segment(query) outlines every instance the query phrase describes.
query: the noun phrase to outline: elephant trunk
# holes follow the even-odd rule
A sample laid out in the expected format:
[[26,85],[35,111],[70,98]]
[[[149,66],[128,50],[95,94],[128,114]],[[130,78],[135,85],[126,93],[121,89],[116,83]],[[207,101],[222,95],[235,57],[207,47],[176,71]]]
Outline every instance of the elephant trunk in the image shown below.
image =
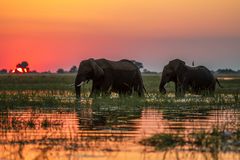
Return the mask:
[[81,93],[81,85],[83,82],[81,77],[79,74],[76,76],[75,83],[75,88],[76,98],[79,99],[80,99]]
[[165,94],[166,94],[166,89],[164,87],[166,83],[162,80],[161,81],[159,88],[160,93]]
[[76,96],[77,99],[80,99],[81,91],[81,86],[77,86],[77,84],[75,84],[75,88]]

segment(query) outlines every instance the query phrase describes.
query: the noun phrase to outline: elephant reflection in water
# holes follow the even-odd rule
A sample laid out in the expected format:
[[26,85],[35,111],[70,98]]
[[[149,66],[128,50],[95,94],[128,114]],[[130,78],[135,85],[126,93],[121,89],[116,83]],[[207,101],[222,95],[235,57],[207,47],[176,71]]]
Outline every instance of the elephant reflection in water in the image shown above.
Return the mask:
[[134,90],[139,96],[144,96],[144,87],[143,82],[140,71],[136,65],[131,61],[125,59],[118,61],[112,61],[104,59],[95,59],[97,60],[92,59],[85,60],[80,63],[77,75],[75,81],[75,85],[76,97],[80,99],[81,91],[81,87],[84,82],[91,80],[93,81],[92,85],[92,89],[90,95],[90,97],[97,95],[103,94],[108,95],[112,92],[120,93],[118,94],[123,95],[131,95]]
[[[90,106],[86,106],[76,107],[76,112],[78,117],[79,127],[82,130],[100,130],[112,128],[126,130],[126,129],[130,130],[134,130],[136,129],[134,125],[134,123],[130,122],[129,124],[125,122],[131,121],[129,120],[140,118],[142,113],[142,108],[131,106],[129,110],[129,106],[123,105],[119,105],[119,107],[104,106],[99,106],[99,104],[98,100],[93,100],[93,104]],[[108,107],[112,108],[108,110]]]
[[184,61],[177,59],[173,59],[175,60],[170,61],[163,69],[161,81],[159,87],[159,91],[164,94],[166,93],[166,89],[164,88],[165,84],[171,81],[175,83],[175,95],[178,96],[184,96],[187,90],[195,94],[209,94],[213,95],[215,91],[215,87],[216,83],[217,82],[220,87],[222,87],[219,82],[217,78],[215,78],[211,72],[207,68],[203,66],[191,67],[186,65]]

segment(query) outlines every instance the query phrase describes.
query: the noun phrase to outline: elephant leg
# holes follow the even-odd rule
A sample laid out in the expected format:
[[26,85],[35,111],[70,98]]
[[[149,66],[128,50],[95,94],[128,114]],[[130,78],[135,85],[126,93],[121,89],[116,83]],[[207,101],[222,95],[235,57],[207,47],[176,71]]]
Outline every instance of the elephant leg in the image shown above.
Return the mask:
[[123,94],[126,96],[131,96],[133,88],[132,86],[128,88],[127,87]]
[[177,97],[181,97],[182,95],[182,89],[183,91],[182,86],[180,83],[175,83],[175,96]]
[[89,98],[90,97],[93,97],[94,92],[95,88],[94,84],[93,82],[92,88],[90,94]]
[[98,85],[94,82],[93,81],[92,89],[89,97],[95,97],[100,96],[100,86]]
[[208,86],[207,92],[208,90],[208,95],[213,97],[215,92],[215,84],[211,85],[209,88]]
[[181,86],[179,87],[178,88],[178,89],[175,95],[177,97],[183,97],[183,87]]
[[179,84],[178,82],[177,87],[177,89],[175,93],[175,96],[178,97],[184,97],[185,93],[187,89],[187,84],[183,83],[184,84]]
[[139,97],[143,97],[144,95],[144,87],[143,83],[141,79],[139,79],[138,90],[138,95]]
[[91,98],[96,97],[100,96],[100,91],[101,93],[100,88],[96,87],[97,88],[94,88],[90,94],[89,98],[90,97],[93,97]]
[[179,87],[177,81],[175,84],[175,94],[176,96],[179,91]]
[[133,89],[133,93],[137,93],[138,87],[136,84],[134,84]]
[[134,86],[134,91],[139,95],[137,96],[142,97],[144,93],[143,88],[141,84],[138,84]]
[[106,96],[110,96],[112,89],[112,85],[111,81],[106,81],[102,84],[101,89],[102,94],[104,94]]
[[142,87],[139,87],[138,96],[141,97],[144,95],[144,91],[143,91]]
[[120,97],[124,97],[126,94],[125,88],[121,88],[118,92],[118,93]]
[[124,97],[125,95],[124,91],[120,90],[119,93],[118,91],[119,97]]
[[130,96],[131,96],[133,91],[133,87],[132,87],[127,91],[127,95]]
[[189,90],[190,84],[191,83],[187,80],[184,80],[183,84],[181,86],[181,96],[184,97],[187,90]]

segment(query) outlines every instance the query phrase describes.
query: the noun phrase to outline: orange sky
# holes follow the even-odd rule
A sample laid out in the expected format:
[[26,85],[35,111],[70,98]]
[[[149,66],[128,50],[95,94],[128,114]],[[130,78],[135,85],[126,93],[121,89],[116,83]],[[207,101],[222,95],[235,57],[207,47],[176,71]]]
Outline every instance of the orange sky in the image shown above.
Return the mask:
[[173,0],[130,0],[62,0],[12,0],[10,1],[0,1],[0,68],[10,69],[23,60],[28,61],[31,68],[40,71],[44,71],[49,70],[54,71],[59,68],[69,69],[73,65],[78,65],[81,60],[89,57],[98,58],[104,57],[110,59],[117,60],[123,58],[135,59],[143,62],[146,68],[157,71],[161,70],[163,65],[173,58],[181,58],[190,64],[193,59],[198,64],[203,64],[214,70],[218,67],[240,69],[238,64],[240,59],[240,0]]

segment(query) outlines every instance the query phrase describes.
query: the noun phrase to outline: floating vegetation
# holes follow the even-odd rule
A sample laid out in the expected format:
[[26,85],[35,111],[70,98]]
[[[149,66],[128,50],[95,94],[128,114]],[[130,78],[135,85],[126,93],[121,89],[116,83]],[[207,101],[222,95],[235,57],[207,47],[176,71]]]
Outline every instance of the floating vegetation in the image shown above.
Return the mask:
[[3,119],[0,124],[0,128],[8,130],[17,130],[28,129],[32,129],[41,128],[46,129],[50,127],[54,127],[61,126],[62,124],[62,122],[58,120],[49,120],[46,118],[42,120],[41,119],[37,119],[37,117],[31,117],[28,119],[24,119],[20,117],[22,116],[15,116],[4,120],[4,117],[2,117]]
[[156,148],[154,149],[160,150],[164,150],[173,148],[177,146],[183,146],[185,143],[184,139],[181,137],[177,135],[169,134],[157,134],[149,138],[145,139],[144,139],[139,143],[147,146],[153,146]]
[[41,123],[41,127],[45,129],[54,127],[55,126],[61,126],[62,124],[62,122],[56,120],[52,121],[54,120],[48,120],[46,117]]
[[234,151],[239,152],[240,150],[240,132],[239,128],[238,130],[234,132],[226,131],[227,130],[220,131],[217,129],[215,128],[211,130],[213,131],[208,132],[204,131],[198,133],[194,133],[191,135],[193,140],[192,139],[192,143],[196,146],[196,148],[202,151],[207,151],[214,152],[225,151],[223,152],[230,151]]
[[224,152],[231,151],[239,152],[240,150],[240,130],[238,129],[237,131],[233,132],[228,131],[224,130],[225,131],[220,131],[216,128],[214,128],[209,132],[203,131],[196,133],[188,134],[184,136],[186,137],[182,137],[182,135],[174,134],[157,134],[149,138],[144,139],[140,141],[140,144],[153,147],[157,150],[163,150],[176,147],[180,147],[184,145],[188,145],[187,150],[194,150],[214,153],[217,152],[223,151]]

